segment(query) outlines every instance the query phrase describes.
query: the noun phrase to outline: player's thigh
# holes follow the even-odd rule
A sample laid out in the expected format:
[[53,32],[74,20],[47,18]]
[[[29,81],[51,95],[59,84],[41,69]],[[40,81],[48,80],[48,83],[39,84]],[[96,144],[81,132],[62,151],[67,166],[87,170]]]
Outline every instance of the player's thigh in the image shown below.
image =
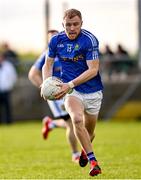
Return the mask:
[[71,119],[70,119],[66,121],[65,120],[67,129],[69,129],[72,133],[73,131],[73,125]]
[[85,126],[88,131],[90,135],[94,135],[94,131],[96,126],[96,123],[98,118],[98,114],[92,115],[94,114],[88,114],[86,111],[84,114],[84,122]]
[[84,108],[83,104],[80,99],[74,96],[70,96],[66,98],[65,99],[65,107],[67,111],[70,115],[72,119],[72,120],[77,117],[78,119],[82,118],[81,119],[83,118]]

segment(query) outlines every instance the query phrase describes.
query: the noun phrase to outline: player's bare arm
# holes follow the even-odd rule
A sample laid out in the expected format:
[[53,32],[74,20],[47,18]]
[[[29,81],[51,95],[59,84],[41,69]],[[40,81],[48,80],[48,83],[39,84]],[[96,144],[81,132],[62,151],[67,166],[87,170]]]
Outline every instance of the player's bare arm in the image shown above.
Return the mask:
[[28,76],[29,80],[33,83],[32,84],[39,88],[41,86],[42,82],[42,80],[41,71],[39,70],[33,65],[30,70]]
[[42,75],[43,81],[49,77],[52,76],[52,72],[54,60],[54,58],[47,57],[45,61],[45,63],[42,69]]
[[76,78],[72,80],[72,83],[75,85],[73,86],[77,86],[85,82],[86,82],[92,78],[96,76],[99,70],[99,59],[95,59],[97,60],[87,60],[87,63],[88,69]]

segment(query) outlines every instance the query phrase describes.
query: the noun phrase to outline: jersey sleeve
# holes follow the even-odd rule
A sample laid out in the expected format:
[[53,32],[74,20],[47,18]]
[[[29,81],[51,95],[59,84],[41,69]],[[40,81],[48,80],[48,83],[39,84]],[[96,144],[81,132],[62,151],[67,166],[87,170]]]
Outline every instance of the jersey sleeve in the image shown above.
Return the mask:
[[94,60],[99,58],[99,43],[95,36],[91,36],[87,41],[86,52],[86,60]]
[[56,50],[57,44],[57,40],[56,35],[55,37],[54,35],[50,41],[48,49],[48,57],[55,58],[56,56]]
[[43,66],[45,62],[45,60],[46,52],[43,52],[35,62],[34,65],[37,69],[41,71]]

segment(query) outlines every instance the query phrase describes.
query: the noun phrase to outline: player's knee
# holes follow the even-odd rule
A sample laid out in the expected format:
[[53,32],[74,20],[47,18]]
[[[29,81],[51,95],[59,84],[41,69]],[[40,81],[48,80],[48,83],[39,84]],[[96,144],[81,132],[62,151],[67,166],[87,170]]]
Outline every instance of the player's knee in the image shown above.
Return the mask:
[[83,117],[79,114],[77,114],[73,116],[72,120],[74,125],[75,125],[79,124],[83,122]]

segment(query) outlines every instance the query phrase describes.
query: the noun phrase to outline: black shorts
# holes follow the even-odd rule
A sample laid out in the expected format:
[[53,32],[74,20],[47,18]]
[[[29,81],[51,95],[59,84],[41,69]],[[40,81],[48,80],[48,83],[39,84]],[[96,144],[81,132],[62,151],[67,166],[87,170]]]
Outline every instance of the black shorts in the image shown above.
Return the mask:
[[62,116],[61,116],[56,119],[64,119],[64,121],[68,121],[70,119],[70,115],[69,114]]

